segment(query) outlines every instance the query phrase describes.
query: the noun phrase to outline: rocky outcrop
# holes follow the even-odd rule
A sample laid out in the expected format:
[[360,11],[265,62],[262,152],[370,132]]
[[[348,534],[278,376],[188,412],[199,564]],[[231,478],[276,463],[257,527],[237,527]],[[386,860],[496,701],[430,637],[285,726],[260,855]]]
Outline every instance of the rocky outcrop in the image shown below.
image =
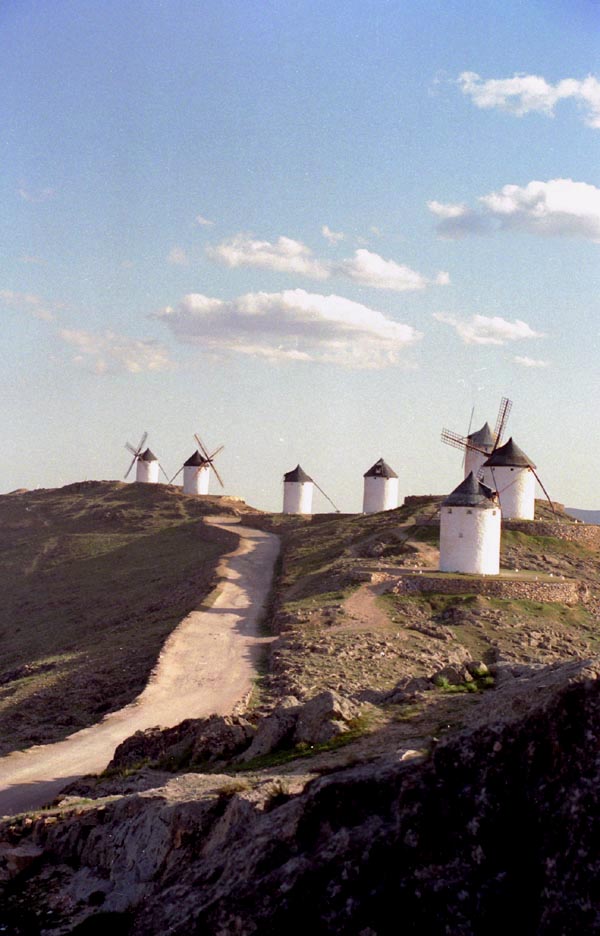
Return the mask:
[[390,756],[308,782],[269,778],[251,782],[227,777],[191,775],[175,779],[163,788],[76,811],[62,819],[45,816],[0,830],[11,847],[29,843],[43,850],[46,862],[41,871],[7,887],[4,914],[10,913],[14,933],[20,933],[18,912],[54,913],[54,926],[62,918],[62,931],[96,913],[131,914],[131,936],[160,934],[165,936],[304,933],[358,936],[437,932],[463,936],[507,932],[544,934],[589,933],[600,930],[600,900],[597,889],[600,861],[600,661],[506,671],[497,691],[496,718],[439,744],[421,763]]
[[108,771],[136,767],[151,762],[158,762],[167,767],[182,764],[189,766],[208,765],[228,761],[248,745],[255,733],[255,726],[244,716],[222,716],[214,715],[204,719],[188,719],[169,729],[156,728],[137,732],[119,745],[108,767]]

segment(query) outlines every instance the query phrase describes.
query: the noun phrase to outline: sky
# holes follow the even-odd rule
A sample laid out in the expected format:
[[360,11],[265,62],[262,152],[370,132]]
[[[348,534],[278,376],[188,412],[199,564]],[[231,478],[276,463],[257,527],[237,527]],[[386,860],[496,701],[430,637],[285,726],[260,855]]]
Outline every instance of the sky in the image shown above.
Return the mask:
[[[265,510],[281,510],[283,473],[300,464],[343,511],[361,510],[363,474],[381,456],[398,473],[400,495],[449,493],[462,479],[461,453],[439,441],[442,427],[465,433],[495,419],[502,396],[514,401],[507,431],[534,461],[552,498],[573,507],[600,509],[598,406],[600,399],[600,8],[594,0],[411,0],[208,0],[8,0],[0,6],[0,202],[1,425],[5,456],[0,471],[0,490],[57,486],[85,479],[122,479],[129,463],[126,441],[136,446],[144,432],[170,478],[193,452],[197,432],[210,450],[225,445],[217,463],[227,492]],[[317,493],[315,511],[330,509]]]

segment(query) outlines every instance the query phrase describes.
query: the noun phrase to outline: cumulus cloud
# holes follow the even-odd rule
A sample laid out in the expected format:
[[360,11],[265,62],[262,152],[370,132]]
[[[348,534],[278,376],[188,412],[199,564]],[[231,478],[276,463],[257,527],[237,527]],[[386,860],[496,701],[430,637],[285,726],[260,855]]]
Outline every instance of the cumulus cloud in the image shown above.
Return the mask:
[[201,215],[197,215],[195,219],[196,224],[200,226],[213,226],[215,222]]
[[108,331],[101,333],[93,333],[83,330],[60,329],[59,334],[63,341],[72,346],[75,350],[72,360],[76,364],[99,375],[122,372],[134,374],[145,372],[163,371],[172,365],[166,349],[156,342],[147,340],[135,339]]
[[[338,268],[341,273],[359,284],[375,288],[397,291],[409,291],[425,289],[429,281],[421,274],[404,265],[399,264],[392,260],[386,260],[377,254],[362,248],[356,250],[353,258],[343,261]],[[435,279],[440,284],[446,284],[449,280],[448,273],[441,273],[441,279]]]
[[345,234],[342,232],[336,232],[330,229],[327,225],[323,225],[321,231],[324,238],[328,240],[329,243],[334,244],[345,239]]
[[317,279],[327,279],[334,275],[341,275],[363,286],[398,291],[420,290],[431,284],[446,285],[449,281],[449,274],[441,271],[432,281],[407,266],[392,260],[387,260],[375,253],[363,248],[355,251],[353,257],[337,262],[316,259],[306,245],[287,237],[279,237],[275,243],[255,240],[239,234],[221,244],[207,248],[208,256],[231,267],[259,267],[281,272],[294,273]]
[[276,293],[249,293],[231,301],[224,301],[199,294],[187,294],[176,307],[167,307],[157,315],[180,341],[199,344],[204,350],[262,356],[273,360],[314,361],[358,368],[378,368],[397,363],[406,348],[416,343],[423,336],[411,326],[393,321],[374,309],[336,295],[311,294],[299,288]]
[[498,316],[490,317],[475,314],[470,320],[462,320],[454,316],[443,313],[434,313],[434,317],[437,321],[452,326],[465,344],[476,344],[503,345],[509,342],[525,339],[543,337],[541,333],[536,332],[526,323],[520,320],[510,322]]
[[187,254],[185,250],[178,246],[174,246],[170,251],[167,258],[168,264],[179,266],[186,266],[189,262]]
[[207,248],[207,253],[210,258],[224,263],[230,267],[258,267],[283,272],[296,273],[323,280],[330,275],[327,265],[314,258],[310,249],[300,242],[284,236],[279,237],[275,243],[253,239],[243,234],[238,234],[221,244]]
[[[545,236],[577,236],[600,242],[600,189],[591,184],[560,178],[547,181],[532,181],[524,186],[506,184],[499,190],[479,198],[480,210],[475,211],[464,206],[451,205],[435,202],[428,202],[429,209],[441,219],[437,227],[438,233],[445,237],[457,238],[469,234],[502,229],[520,230],[530,233]],[[454,213],[450,210],[460,208],[465,210]]]
[[559,81],[555,84],[548,83],[543,77],[537,75],[517,74],[511,78],[483,80],[476,72],[464,72],[457,78],[463,94],[470,96],[474,104],[481,109],[498,108],[519,116],[534,112],[553,116],[558,101],[570,99],[574,100],[584,113],[584,122],[590,127],[600,130],[600,81],[591,75],[582,80],[567,78]]
[[43,298],[38,295],[7,290],[0,290],[0,304],[12,309],[25,312],[40,320],[47,321],[53,321],[56,316],[56,311],[62,307],[61,304],[47,302]]
[[526,356],[514,356],[513,361],[521,366],[529,368],[545,368],[549,366],[550,362],[546,360],[536,359]]

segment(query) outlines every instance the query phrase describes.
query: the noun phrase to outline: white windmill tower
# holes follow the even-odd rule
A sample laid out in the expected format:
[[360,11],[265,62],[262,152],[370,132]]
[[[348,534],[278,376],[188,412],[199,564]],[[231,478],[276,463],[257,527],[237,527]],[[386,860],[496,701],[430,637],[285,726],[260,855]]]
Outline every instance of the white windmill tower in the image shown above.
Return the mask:
[[537,480],[554,510],[552,503],[536,471],[536,466],[522,450],[516,445],[511,437],[505,445],[496,448],[483,465],[485,480],[490,482],[499,495],[503,519],[534,519],[535,505],[535,486]]
[[312,501],[314,489],[314,481],[298,464],[295,469],[284,474],[283,483],[283,514],[312,514]]
[[371,513],[395,509],[398,505],[398,476],[381,457],[363,476],[364,480],[364,489],[362,513]]
[[163,472],[168,482],[168,477],[162,466],[154,454],[149,448],[143,449],[148,436],[145,431],[136,450],[130,443],[126,443],[125,447],[134,456],[124,477],[126,480],[134,465],[136,465],[136,482],[143,483],[158,483],[159,474],[159,470]]
[[488,575],[499,573],[501,519],[500,504],[496,493],[477,479],[471,472],[440,505],[440,571]]
[[222,488],[224,484],[214,464],[215,457],[223,450],[224,446],[220,446],[210,455],[197,433],[194,437],[198,447],[169,483],[173,482],[183,470],[183,493],[191,495],[207,495],[209,491],[210,470],[212,469]]
[[283,514],[311,514],[313,493],[315,487],[329,501],[337,513],[341,512],[324,491],[298,464],[295,469],[284,474],[283,483]]
[[495,449],[501,444],[502,438],[512,406],[512,401],[506,398],[502,398],[500,405],[494,432],[487,422],[477,431],[463,436],[450,430],[443,429],[441,437],[443,442],[463,451],[464,476],[466,477],[472,472],[477,477],[483,464]]

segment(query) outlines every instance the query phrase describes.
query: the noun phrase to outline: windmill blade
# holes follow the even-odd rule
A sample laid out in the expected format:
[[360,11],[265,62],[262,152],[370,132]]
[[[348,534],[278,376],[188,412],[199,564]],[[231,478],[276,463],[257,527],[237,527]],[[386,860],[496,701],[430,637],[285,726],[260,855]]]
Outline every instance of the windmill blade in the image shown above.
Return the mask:
[[148,437],[148,433],[147,431],[143,433],[143,434],[138,447],[138,452],[141,451],[145,444]]
[[209,460],[213,460],[220,452],[224,450],[225,445],[221,445],[209,456]]
[[457,433],[450,430],[444,429],[441,434],[441,439],[444,443],[459,449],[467,449],[477,451],[488,456],[489,454],[486,450],[472,443],[465,437]]
[[503,397],[501,401],[496,423],[495,432],[495,437],[494,450],[500,445],[503,433],[513,404],[510,399]]
[[171,484],[175,481],[178,476],[183,472],[183,465],[176,474],[168,483]]
[[539,476],[533,467],[529,466],[536,479],[548,501],[553,512],[556,516],[556,511],[553,503],[548,493]]
[[216,468],[211,460],[209,459],[209,463],[222,488],[224,488],[224,484]]
[[335,509],[336,513],[340,513],[339,508],[335,504],[317,483],[313,480],[314,485],[326,499]]
[[128,477],[137,459],[137,453],[136,453],[124,476],[124,481]]
[[140,449],[135,449],[128,441],[125,445],[125,448],[132,454],[137,457],[140,451]]
[[168,484],[169,482],[170,484],[168,475],[159,461],[159,467],[167,481]]
[[200,451],[205,460],[207,461],[211,460],[207,450],[199,436],[195,433],[194,435]]
[[[468,429],[466,436],[468,440],[471,431],[473,420],[475,409],[475,405],[473,405],[471,411],[469,422]],[[464,471],[466,460],[467,450],[465,446],[463,457],[463,461],[462,466]]]

